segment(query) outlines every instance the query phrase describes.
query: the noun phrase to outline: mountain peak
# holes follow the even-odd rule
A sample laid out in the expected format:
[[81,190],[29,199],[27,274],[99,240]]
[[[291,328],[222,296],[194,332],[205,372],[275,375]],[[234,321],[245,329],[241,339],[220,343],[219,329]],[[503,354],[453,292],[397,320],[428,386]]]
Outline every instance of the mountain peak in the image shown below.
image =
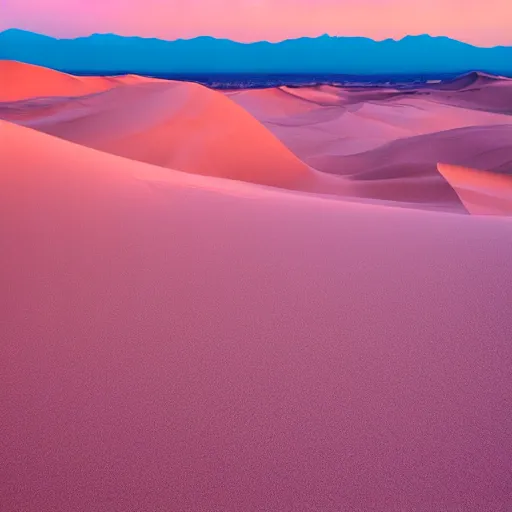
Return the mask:
[[17,28],[9,28],[2,32],[0,32],[0,35],[8,36],[33,38],[35,37],[39,37],[50,38],[50,36],[48,36],[41,34],[21,29]]

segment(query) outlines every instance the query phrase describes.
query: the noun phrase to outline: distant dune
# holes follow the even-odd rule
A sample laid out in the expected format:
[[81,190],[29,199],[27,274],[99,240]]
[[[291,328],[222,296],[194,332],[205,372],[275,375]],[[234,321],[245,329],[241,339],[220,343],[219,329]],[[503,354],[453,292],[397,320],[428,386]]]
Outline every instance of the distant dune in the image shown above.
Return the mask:
[[474,71],[461,76],[455,79],[430,86],[441,90],[459,90],[476,87],[480,87],[486,85],[498,83],[505,81],[511,80],[510,78],[491,75],[487,73]]
[[414,89],[321,87],[218,92],[190,83],[126,77],[84,79],[20,63],[0,62],[0,263],[2,271],[0,358],[1,418],[0,509],[11,512],[128,511],[431,511],[499,512],[511,509],[512,349],[512,128],[508,100],[512,82],[498,77],[463,77],[446,88],[435,84]]

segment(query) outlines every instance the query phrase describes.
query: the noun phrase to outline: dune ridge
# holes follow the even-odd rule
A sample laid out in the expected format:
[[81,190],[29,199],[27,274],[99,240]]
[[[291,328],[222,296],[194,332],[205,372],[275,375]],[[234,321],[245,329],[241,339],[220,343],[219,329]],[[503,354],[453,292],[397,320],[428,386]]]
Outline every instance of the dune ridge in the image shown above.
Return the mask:
[[449,81],[429,85],[430,88],[442,90],[460,90],[470,88],[485,86],[492,84],[502,83],[504,81],[510,81],[511,79],[507,77],[498,76],[478,71],[473,71]]
[[106,90],[124,83],[142,82],[148,80],[143,77],[139,77],[135,75],[129,75],[117,77],[80,77],[56,71],[39,66],[13,61],[0,60],[0,101],[5,102],[17,101],[34,97],[75,97]]

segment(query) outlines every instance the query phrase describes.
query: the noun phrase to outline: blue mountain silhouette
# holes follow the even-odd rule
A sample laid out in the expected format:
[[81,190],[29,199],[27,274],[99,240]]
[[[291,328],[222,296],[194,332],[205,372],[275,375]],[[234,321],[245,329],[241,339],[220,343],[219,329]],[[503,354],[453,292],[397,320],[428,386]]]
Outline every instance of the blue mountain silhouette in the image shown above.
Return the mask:
[[0,33],[0,59],[9,59],[69,71],[87,71],[91,72],[124,71],[143,73],[326,73],[368,74],[404,73],[461,73],[472,70],[479,70],[496,74],[512,75],[512,47],[481,48],[445,37],[434,37],[427,35],[407,36],[400,40],[375,41],[365,37],[333,37],[326,35],[314,38],[305,37],[274,43],[267,42],[243,43],[210,37],[198,37],[193,39],[169,41],[147,38],[118,36],[113,34],[99,34],[73,39],[58,39],[17,29],[10,29]]

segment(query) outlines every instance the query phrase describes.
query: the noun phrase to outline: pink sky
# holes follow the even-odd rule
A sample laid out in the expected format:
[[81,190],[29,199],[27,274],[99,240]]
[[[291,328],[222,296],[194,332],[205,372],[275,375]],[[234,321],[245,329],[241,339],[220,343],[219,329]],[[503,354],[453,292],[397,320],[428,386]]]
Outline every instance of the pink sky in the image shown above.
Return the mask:
[[400,38],[408,34],[428,33],[432,35],[445,35],[482,46],[512,45],[512,0],[120,0],[0,0],[0,30],[15,27],[62,37],[73,37],[98,32],[112,32],[124,35],[136,35],[169,39],[193,37],[199,35],[209,35],[247,41],[267,39],[273,41],[302,36],[314,36],[326,33],[333,35],[362,35],[377,39]]

